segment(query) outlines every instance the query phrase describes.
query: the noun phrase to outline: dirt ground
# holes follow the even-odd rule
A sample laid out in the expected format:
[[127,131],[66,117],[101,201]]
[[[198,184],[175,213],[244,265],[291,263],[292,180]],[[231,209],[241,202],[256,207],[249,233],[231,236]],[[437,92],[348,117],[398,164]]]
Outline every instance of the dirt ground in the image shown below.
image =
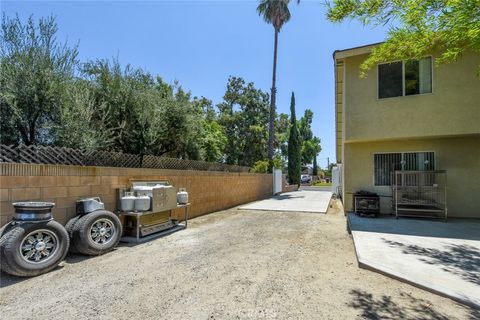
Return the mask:
[[340,207],[334,205],[328,214],[319,214],[288,212],[247,211],[232,209],[192,219],[188,229],[147,243],[134,246],[123,245],[113,252],[100,257],[88,258],[71,254],[63,266],[50,273],[30,279],[19,279],[2,274],[0,294],[0,319],[262,319],[470,319],[480,319],[480,313],[447,299],[367,270],[358,269],[352,241],[346,230],[346,222]]

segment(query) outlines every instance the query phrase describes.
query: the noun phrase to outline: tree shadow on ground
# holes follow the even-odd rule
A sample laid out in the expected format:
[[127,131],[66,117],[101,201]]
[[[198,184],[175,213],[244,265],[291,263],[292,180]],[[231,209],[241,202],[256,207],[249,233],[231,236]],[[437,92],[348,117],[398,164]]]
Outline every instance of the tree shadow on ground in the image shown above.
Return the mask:
[[274,200],[284,200],[298,198],[305,198],[305,196],[293,196],[289,194],[285,194],[283,195],[279,195],[272,198]]
[[480,310],[472,310],[471,314],[470,312],[469,320],[480,320]]
[[[433,309],[431,303],[425,300],[416,298],[407,293],[401,293],[402,301],[397,302],[393,301],[391,297],[384,295],[377,299],[371,294],[363,290],[357,289],[350,291],[353,300],[348,305],[348,306],[358,310],[362,318],[372,320],[395,320],[399,319],[410,320],[450,320],[451,318]],[[475,316],[472,312],[473,318]]]
[[366,219],[350,212],[348,219],[353,231],[359,231],[389,234],[396,234],[404,236],[410,235],[415,236],[456,239],[480,241],[480,219],[475,219],[466,220],[462,219],[450,219],[446,222],[442,221],[417,218],[403,218],[398,220],[393,217],[382,216],[380,219]]
[[480,285],[480,252],[476,247],[469,245],[465,245],[453,244],[445,246],[445,250],[442,250],[434,248],[428,248],[416,245],[407,245],[403,243],[382,238],[382,240],[392,247],[397,247],[401,248],[403,254],[412,254],[421,256],[419,260],[427,264],[439,266],[442,270],[459,276],[463,279],[477,285]]

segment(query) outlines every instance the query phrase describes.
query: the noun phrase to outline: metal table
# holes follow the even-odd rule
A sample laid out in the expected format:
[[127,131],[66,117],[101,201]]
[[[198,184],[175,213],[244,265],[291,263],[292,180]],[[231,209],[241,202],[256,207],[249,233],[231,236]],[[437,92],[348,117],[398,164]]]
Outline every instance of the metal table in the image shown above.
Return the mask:
[[188,225],[188,207],[192,204],[188,203],[187,204],[177,205],[177,207],[170,209],[170,216],[171,218],[172,211],[179,208],[184,208],[184,218],[183,223],[178,223],[177,225],[171,226],[171,221],[164,223],[166,228],[166,229],[157,232],[140,238],[140,217],[146,215],[156,213],[152,211],[134,212],[136,211],[122,212],[118,212],[119,216],[120,215],[136,217],[135,237],[128,236],[124,236],[121,238],[121,242],[134,243],[138,243],[145,242],[157,238],[162,237],[180,230],[186,229]]

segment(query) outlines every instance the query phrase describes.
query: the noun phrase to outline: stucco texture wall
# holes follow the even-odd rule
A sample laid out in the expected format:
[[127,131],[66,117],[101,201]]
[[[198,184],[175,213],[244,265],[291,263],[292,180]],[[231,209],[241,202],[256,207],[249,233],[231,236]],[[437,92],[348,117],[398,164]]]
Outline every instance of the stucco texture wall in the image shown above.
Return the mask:
[[[435,151],[436,170],[447,170],[448,185],[447,190],[448,211],[449,217],[457,217],[480,218],[480,135],[466,137],[396,141],[353,143],[345,143],[344,160],[344,205],[347,210],[352,210],[352,194],[359,190],[366,190],[376,192],[381,195],[391,196],[391,187],[373,186],[373,161],[374,153],[381,152]],[[390,213],[391,198],[384,196],[381,200],[381,208],[383,213]]]
[[[35,200],[52,201],[56,204],[53,210],[54,218],[63,224],[75,215],[75,202],[78,198],[93,196],[100,196],[105,205],[107,210],[114,211],[116,207],[116,189],[127,186],[130,179],[159,180],[167,180],[176,187],[186,187],[191,201],[190,218],[272,196],[272,176],[268,174],[239,173],[201,171],[146,169],[91,167],[86,167],[51,165],[19,164],[1,163],[0,168],[0,199],[1,203],[0,212],[1,226],[10,220],[14,211],[11,203],[16,201],[29,200]],[[174,213],[178,218],[183,217],[183,210]]]
[[435,65],[435,54],[433,58],[433,74],[432,78],[433,88],[431,94],[416,95],[383,99],[377,99],[377,68],[368,71],[367,79],[359,79],[359,65],[367,58],[366,54],[347,58],[345,62],[345,141],[368,141],[398,138],[446,136],[470,134],[480,134],[480,78],[476,74],[480,61],[480,55],[475,53],[467,53],[455,63]]

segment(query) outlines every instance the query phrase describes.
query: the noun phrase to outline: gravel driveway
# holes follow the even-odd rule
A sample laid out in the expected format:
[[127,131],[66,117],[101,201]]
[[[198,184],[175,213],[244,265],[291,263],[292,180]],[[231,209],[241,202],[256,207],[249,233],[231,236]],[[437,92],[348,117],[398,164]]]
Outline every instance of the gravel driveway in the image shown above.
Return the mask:
[[18,279],[2,274],[1,285],[0,314],[3,319],[267,319],[479,319],[480,313],[449,300],[375,273],[357,267],[351,238],[346,231],[345,217],[337,212],[324,215],[295,212],[275,212],[232,209],[193,219],[188,229],[166,237],[132,247],[124,246],[104,256],[93,258],[71,255],[61,268],[41,276],[28,279]]

